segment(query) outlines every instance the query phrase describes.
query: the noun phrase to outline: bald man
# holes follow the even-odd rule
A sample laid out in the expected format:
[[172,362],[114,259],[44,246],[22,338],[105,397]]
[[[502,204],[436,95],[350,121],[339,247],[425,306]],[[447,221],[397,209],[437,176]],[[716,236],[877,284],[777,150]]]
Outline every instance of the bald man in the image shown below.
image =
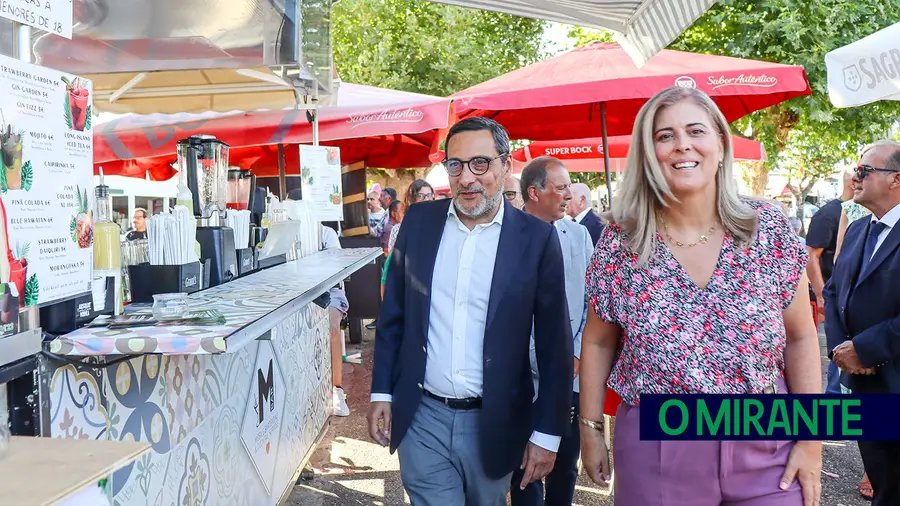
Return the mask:
[[567,213],[576,222],[586,227],[590,234],[594,246],[596,246],[603,230],[603,225],[601,219],[594,211],[591,204],[592,201],[589,187],[583,183],[575,183],[571,187],[573,198],[569,203]]

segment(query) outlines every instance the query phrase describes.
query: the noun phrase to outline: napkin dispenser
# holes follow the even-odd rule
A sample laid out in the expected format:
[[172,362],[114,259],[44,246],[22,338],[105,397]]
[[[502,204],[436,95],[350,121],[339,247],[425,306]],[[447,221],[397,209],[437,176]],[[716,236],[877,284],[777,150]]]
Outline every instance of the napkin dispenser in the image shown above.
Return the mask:
[[139,303],[153,302],[153,295],[168,293],[193,293],[199,291],[207,286],[204,280],[206,279],[205,266],[198,262],[181,265],[152,265],[148,263],[128,266],[129,277],[132,281],[132,303]]
[[238,275],[242,277],[257,270],[256,252],[256,248],[245,248],[236,250],[236,254],[238,263]]
[[214,287],[237,278],[239,274],[237,256],[235,248],[233,230],[228,227],[217,226],[219,227],[197,227],[197,240],[200,244],[201,252],[201,261],[210,261],[209,287]]

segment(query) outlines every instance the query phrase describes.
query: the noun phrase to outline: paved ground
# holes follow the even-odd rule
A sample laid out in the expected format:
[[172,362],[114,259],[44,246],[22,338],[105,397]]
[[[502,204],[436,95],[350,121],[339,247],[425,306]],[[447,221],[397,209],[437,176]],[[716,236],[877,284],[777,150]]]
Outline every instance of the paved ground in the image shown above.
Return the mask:
[[[313,481],[299,481],[288,501],[289,506],[343,506],[356,505],[379,506],[401,506],[409,503],[400,482],[398,460],[385,449],[369,441],[365,420],[371,375],[372,335],[368,334],[361,346],[348,345],[348,354],[361,350],[365,364],[344,364],[344,385],[352,413],[350,417],[342,418],[333,417],[326,437],[309,463],[315,472]],[[824,448],[824,494],[822,506],[861,506],[871,504],[861,498],[856,487],[862,473],[862,465],[857,446],[852,442],[826,442]],[[576,490],[574,506],[612,506],[613,502],[609,490],[595,486],[583,472]]]

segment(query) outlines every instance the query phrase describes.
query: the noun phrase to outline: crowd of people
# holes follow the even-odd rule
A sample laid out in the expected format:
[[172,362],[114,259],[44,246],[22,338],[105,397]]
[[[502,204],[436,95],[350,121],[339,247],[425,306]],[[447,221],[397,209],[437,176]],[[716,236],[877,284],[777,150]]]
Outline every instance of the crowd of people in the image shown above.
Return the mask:
[[[510,139],[501,124],[476,116],[454,124],[447,135],[445,161],[453,198],[439,201],[427,181],[414,181],[400,204],[393,188],[369,194],[370,232],[380,238],[388,258],[383,273],[383,302],[375,328],[375,351],[368,422],[371,438],[399,455],[401,479],[413,505],[501,506],[572,505],[579,462],[597,484],[610,483],[612,460],[616,466],[615,503],[620,506],[817,505],[821,499],[822,445],[816,441],[640,441],[640,394],[652,393],[761,394],[823,392],[817,321],[810,317],[810,292],[822,308],[830,355],[846,390],[900,394],[900,301],[890,293],[890,274],[900,272],[900,232],[892,231],[900,215],[900,144],[880,141],[865,152],[851,179],[853,200],[871,213],[839,204],[834,254],[811,229],[805,246],[780,206],[739,195],[733,177],[734,158],[728,123],[713,101],[698,89],[674,87],[658,93],[638,113],[626,167],[610,210],[596,214],[588,186],[572,183],[564,162],[548,156],[529,161],[518,178],[511,176]],[[900,442],[860,442],[876,506],[900,505]],[[603,410],[608,390],[619,395],[612,459],[606,444]]]

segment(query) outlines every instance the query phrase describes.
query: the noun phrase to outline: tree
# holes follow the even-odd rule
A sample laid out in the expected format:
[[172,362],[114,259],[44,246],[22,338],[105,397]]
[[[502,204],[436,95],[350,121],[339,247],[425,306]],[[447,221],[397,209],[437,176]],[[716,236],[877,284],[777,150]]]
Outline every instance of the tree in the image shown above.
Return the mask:
[[343,0],[333,6],[333,46],[334,58],[339,74],[344,81],[439,96],[445,96],[542,59],[541,39],[546,22],[498,13],[457,7],[424,0]]
[[[762,194],[767,182],[767,170],[779,163],[781,157],[789,153],[788,163],[797,164],[792,170],[804,172],[801,180],[810,181],[835,168],[833,164],[854,156],[860,145],[885,135],[900,111],[900,104],[883,102],[850,109],[837,109],[830,105],[827,93],[827,77],[824,59],[826,53],[862,38],[895,22],[894,13],[900,11],[900,0],[754,0],[721,0],[671,45],[676,49],[798,65],[805,69],[813,94],[782,103],[750,115],[735,123],[737,132],[764,143],[769,157],[768,164],[754,164],[756,174],[750,176],[755,194]],[[816,167],[801,168],[802,163],[816,162]],[[802,126],[802,131],[792,137],[791,131]]]
[[780,166],[784,169],[788,179],[787,188],[791,193],[796,214],[801,221],[804,219],[803,204],[814,186],[818,181],[834,174],[835,168],[849,159],[856,147],[856,143],[849,143],[836,135],[834,130],[817,130],[802,121],[788,133],[787,145],[780,158]]
[[577,47],[583,46],[593,41],[608,42],[614,42],[612,32],[592,30],[577,26],[572,26],[567,33],[568,37],[574,41],[574,46]]

